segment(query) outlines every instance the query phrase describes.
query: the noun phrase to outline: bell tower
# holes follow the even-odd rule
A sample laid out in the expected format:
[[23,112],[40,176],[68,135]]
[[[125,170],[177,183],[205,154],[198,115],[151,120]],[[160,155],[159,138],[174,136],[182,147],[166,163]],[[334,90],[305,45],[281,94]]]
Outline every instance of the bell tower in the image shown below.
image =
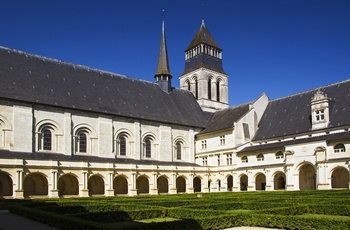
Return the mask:
[[203,19],[200,27],[185,52],[185,70],[179,78],[180,80],[180,88],[191,91],[204,111],[214,112],[228,107],[228,76],[223,69],[222,64],[222,50],[218,45],[206,27]]

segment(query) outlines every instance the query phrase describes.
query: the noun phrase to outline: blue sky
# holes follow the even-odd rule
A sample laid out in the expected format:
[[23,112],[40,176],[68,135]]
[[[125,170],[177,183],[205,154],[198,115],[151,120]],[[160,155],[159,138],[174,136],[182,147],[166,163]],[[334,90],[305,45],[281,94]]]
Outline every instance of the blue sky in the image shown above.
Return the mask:
[[184,52],[199,28],[203,16],[207,27],[223,51],[223,68],[229,75],[229,104],[235,105],[257,99],[264,91],[272,100],[350,78],[350,0],[168,0],[159,1],[127,0],[59,0],[38,0],[24,1],[14,0],[8,1],[0,0],[0,46],[6,47],[125,75],[154,82],[161,31],[162,9],[166,9],[164,16],[170,67],[173,77],[173,86],[179,87],[178,78],[184,69]]

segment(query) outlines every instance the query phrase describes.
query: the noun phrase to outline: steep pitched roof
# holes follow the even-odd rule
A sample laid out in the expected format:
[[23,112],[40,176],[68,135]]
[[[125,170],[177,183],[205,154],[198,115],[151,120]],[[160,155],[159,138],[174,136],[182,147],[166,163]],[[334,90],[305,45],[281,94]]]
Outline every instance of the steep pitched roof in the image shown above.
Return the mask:
[[274,100],[269,102],[269,104],[261,120],[260,121],[258,130],[254,138],[255,141],[302,133],[308,132],[312,130],[311,115],[311,100],[315,93],[319,90],[325,93],[330,100],[329,104],[330,122],[327,128],[338,127],[346,125],[350,125],[350,80],[345,81],[322,87],[287,97]]
[[220,49],[219,45],[218,45],[209,31],[205,25],[204,20],[203,18],[202,23],[199,29],[195,35],[187,49],[190,49],[200,44],[205,44],[209,45],[218,49]]
[[163,20],[162,25],[162,31],[160,45],[159,53],[158,58],[158,63],[156,73],[156,75],[169,75],[171,76],[168,58],[168,54],[167,50],[165,33],[164,22]]
[[219,131],[227,129],[233,128],[234,122],[238,121],[241,118],[248,112],[250,108],[250,104],[248,102],[247,104],[243,104],[235,107],[232,107],[215,112],[209,121],[205,129],[198,134],[202,134]]
[[204,127],[207,122],[206,116],[203,112],[191,93],[186,90],[175,89],[170,93],[164,93],[157,84],[135,79],[120,75],[89,68],[22,52],[2,47],[0,47],[0,98],[12,99],[27,102],[73,109],[96,112],[111,115],[123,116],[140,119],[170,123],[195,127]]

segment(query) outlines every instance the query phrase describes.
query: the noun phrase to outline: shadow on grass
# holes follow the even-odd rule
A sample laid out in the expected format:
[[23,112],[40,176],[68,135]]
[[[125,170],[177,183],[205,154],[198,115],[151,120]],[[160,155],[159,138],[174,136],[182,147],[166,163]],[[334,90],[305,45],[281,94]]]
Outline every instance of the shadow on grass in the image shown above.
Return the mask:
[[143,222],[136,221],[130,216],[128,212],[119,210],[112,211],[92,212],[85,207],[80,205],[67,205],[61,206],[54,202],[48,202],[36,200],[2,200],[0,204],[7,208],[12,213],[26,217],[31,219],[60,229],[79,230],[101,230],[124,229],[138,229],[142,230],[149,229],[166,229],[197,230],[201,230],[202,228],[194,219],[186,219],[158,222],[143,223]]

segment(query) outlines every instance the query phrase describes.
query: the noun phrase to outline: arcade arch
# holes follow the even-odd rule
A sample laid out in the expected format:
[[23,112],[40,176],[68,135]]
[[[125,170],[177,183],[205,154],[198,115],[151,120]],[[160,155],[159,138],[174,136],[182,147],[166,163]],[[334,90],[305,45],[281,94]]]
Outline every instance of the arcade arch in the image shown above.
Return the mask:
[[149,181],[147,177],[145,176],[139,176],[136,181],[136,187],[138,194],[149,194]]
[[30,173],[24,178],[23,185],[24,195],[25,197],[34,196],[47,196],[48,194],[48,182],[45,176],[40,173]]
[[255,189],[258,190],[265,190],[266,188],[266,177],[263,173],[259,173],[255,178]]
[[177,176],[176,183],[177,193],[182,193],[186,192],[186,181],[184,177],[183,176],[179,176],[178,178]]
[[232,191],[233,185],[233,176],[231,175],[230,174],[227,178],[227,189],[228,191]]
[[161,176],[157,178],[157,185],[158,193],[168,193],[169,191],[168,179],[164,176]]
[[315,169],[312,164],[307,163],[307,164],[302,165],[299,170],[299,189],[302,190],[312,190],[316,189],[316,173]]
[[58,185],[59,194],[60,196],[69,195],[79,195],[79,184],[78,180],[76,176],[71,174],[65,174],[61,176],[60,177],[58,180]]
[[248,185],[248,176],[244,174],[240,176],[240,191],[247,191]]
[[12,196],[13,194],[13,182],[11,178],[8,174],[4,172],[0,172],[0,198],[6,196]]
[[115,177],[113,181],[114,196],[115,195],[124,194],[128,194],[128,182],[126,177],[120,175],[116,177]]
[[201,192],[201,180],[198,176],[194,178],[193,181],[194,192]]
[[286,177],[284,173],[282,172],[277,172],[274,176],[274,190],[284,190],[285,188],[286,181]]
[[104,195],[105,191],[105,187],[104,180],[101,175],[94,175],[90,177],[88,181],[88,186],[89,194],[90,196],[99,195]]
[[339,168],[334,169],[331,176],[331,182],[332,188],[349,188],[349,172],[346,168],[342,167],[337,167]]

